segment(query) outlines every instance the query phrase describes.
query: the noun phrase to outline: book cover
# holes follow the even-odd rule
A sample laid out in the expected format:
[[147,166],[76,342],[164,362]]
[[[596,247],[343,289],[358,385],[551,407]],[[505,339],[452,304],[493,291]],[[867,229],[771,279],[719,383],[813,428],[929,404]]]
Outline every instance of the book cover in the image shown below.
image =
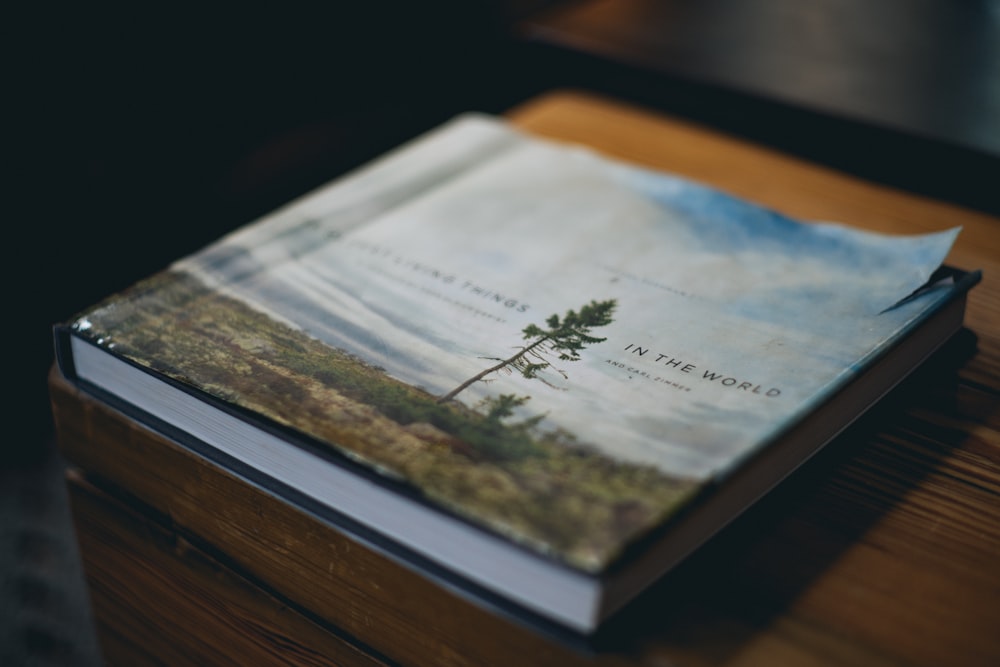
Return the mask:
[[68,327],[75,336],[242,414],[323,445],[415,499],[579,572],[595,576],[609,569],[626,549],[681,511],[709,484],[718,483],[868,368],[874,360],[956,296],[954,280],[932,281],[959,231],[891,238],[834,224],[802,223],[686,180],[624,164],[583,149],[532,138],[491,117],[469,113],[377,162],[246,227],[82,314]]

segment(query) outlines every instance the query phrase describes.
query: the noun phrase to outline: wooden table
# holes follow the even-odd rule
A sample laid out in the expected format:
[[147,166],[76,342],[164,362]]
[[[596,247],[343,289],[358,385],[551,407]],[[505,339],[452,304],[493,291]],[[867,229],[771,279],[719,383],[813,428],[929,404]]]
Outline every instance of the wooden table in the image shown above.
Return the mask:
[[[292,664],[825,665],[1000,665],[1000,219],[882,187],[660,115],[584,94],[557,91],[512,110],[508,116],[522,128],[547,137],[587,144],[611,155],[688,176],[800,218],[834,220],[882,232],[915,233],[964,226],[948,263],[984,274],[969,298],[966,331],[818,456],[610,623],[607,648],[584,654],[533,633],[407,575],[397,566],[333,533],[318,535],[295,511],[245,495],[233,479],[203,465],[52,374],[50,383],[62,451],[73,466],[68,477],[77,528],[105,655],[112,664]],[[313,540],[326,545],[353,579],[296,582],[295,543]],[[224,508],[205,505],[206,487],[233,498]],[[149,465],[153,447],[169,452],[168,464]]]

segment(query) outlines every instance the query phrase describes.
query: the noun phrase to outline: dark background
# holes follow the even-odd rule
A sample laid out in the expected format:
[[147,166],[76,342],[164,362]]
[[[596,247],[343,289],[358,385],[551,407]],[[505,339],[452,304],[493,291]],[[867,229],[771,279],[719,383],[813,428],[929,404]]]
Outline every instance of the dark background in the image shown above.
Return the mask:
[[305,8],[288,5],[227,11],[137,7],[111,10],[83,7],[25,19],[14,27],[17,59],[12,69],[20,87],[8,102],[18,117],[11,127],[17,148],[11,192],[22,206],[7,227],[16,235],[8,260],[12,314],[20,324],[9,332],[8,350],[15,361],[15,414],[26,435],[13,449],[30,458],[50,428],[44,378],[52,361],[51,325],[265,212],[313,188],[467,107],[500,110],[510,98],[493,84],[501,33],[512,17],[507,5],[446,0],[420,3],[400,2],[326,3]]

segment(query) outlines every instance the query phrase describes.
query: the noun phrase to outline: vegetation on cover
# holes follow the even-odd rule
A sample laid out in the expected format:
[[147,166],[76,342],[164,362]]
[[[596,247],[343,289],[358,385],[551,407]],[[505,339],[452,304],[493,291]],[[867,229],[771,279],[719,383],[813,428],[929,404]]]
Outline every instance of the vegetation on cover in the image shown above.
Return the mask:
[[540,379],[549,384],[539,373],[551,367],[551,363],[547,359],[553,354],[563,361],[575,361],[580,358],[579,353],[586,345],[601,342],[607,339],[590,335],[590,330],[595,327],[605,326],[611,323],[616,300],[599,301],[594,300],[583,306],[579,312],[570,309],[562,319],[558,314],[551,315],[546,321],[546,329],[530,323],[522,332],[523,339],[530,342],[508,358],[491,358],[498,363],[467,380],[447,394],[440,398],[439,403],[451,400],[466,388],[496,372],[520,372],[526,379]]
[[[654,468],[614,460],[561,431],[540,431],[541,417],[512,420],[515,409],[524,405],[528,398],[502,394],[470,408],[390,378],[385,372],[206,287],[189,275],[168,271],[144,282],[85,315],[91,326],[82,333],[134,360],[336,447],[341,453],[415,487],[426,497],[518,541],[586,570],[598,571],[615,557],[623,545],[642,535],[678,508],[697,489],[694,481],[671,477]],[[594,322],[610,316],[612,304],[590,304],[599,312],[575,314]],[[572,356],[588,340],[580,338],[561,353]],[[561,326],[549,319],[550,330]]]

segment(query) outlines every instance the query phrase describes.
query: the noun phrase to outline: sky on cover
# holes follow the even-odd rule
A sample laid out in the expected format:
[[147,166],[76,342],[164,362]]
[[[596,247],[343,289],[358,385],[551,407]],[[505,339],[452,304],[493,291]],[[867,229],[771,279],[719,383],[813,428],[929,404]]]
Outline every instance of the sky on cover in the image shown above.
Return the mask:
[[347,350],[409,383],[440,395],[523,346],[522,329],[595,300],[616,300],[614,322],[591,332],[607,340],[588,346],[575,362],[554,359],[544,382],[499,373],[458,395],[467,404],[506,392],[529,396],[524,415],[545,414],[544,427],[561,427],[612,456],[652,464],[674,473],[704,477],[721,472],[817,400],[857,364],[946,293],[942,288],[895,308],[891,307],[925,282],[947,255],[958,230],[917,237],[884,237],[836,225],[802,224],[688,181],[606,160],[588,151],[524,138],[497,121],[472,115],[378,165],[226,239],[183,267],[224,285],[236,296],[336,347]]

